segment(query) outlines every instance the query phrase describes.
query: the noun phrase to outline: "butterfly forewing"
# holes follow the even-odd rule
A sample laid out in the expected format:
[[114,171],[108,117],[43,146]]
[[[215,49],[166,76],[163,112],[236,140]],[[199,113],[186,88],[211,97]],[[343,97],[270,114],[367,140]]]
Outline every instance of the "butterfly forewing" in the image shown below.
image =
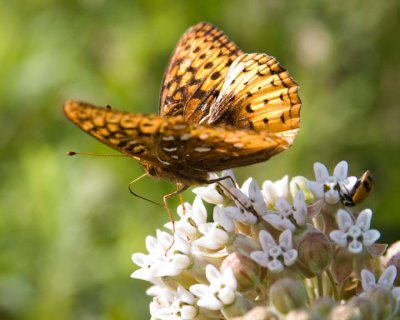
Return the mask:
[[183,36],[179,42],[173,54],[163,80],[161,90],[159,111],[162,116],[170,116],[183,115],[189,122],[198,123],[208,112],[210,107],[215,101],[219,93],[226,75],[230,66],[233,62],[242,52],[238,49],[234,43],[230,41],[224,33],[211,24],[202,22],[189,29]]
[[143,115],[131,113],[127,113],[100,107],[97,107],[87,103],[75,101],[69,101],[64,104],[64,111],[69,119],[84,131],[88,133],[102,142],[121,152],[137,158],[138,159],[147,161],[154,164],[159,164],[155,156],[155,137],[164,119],[157,115]]
[[287,71],[279,65],[275,58],[264,54],[243,54],[235,60],[230,68],[217,100],[210,110],[210,115],[205,119],[208,123],[217,125],[224,123],[237,128],[245,128],[254,130],[258,132],[268,131],[276,133],[287,140],[290,144],[295,136],[299,127],[300,113],[301,102],[297,94],[298,86],[292,79]]

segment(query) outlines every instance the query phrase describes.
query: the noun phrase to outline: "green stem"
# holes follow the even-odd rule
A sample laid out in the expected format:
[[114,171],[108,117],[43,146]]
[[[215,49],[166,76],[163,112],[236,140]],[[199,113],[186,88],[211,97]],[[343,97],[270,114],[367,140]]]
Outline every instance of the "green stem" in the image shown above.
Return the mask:
[[323,297],[323,289],[322,274],[318,274],[320,275],[317,275],[317,280],[318,296],[319,298]]
[[336,301],[339,301],[339,296],[336,283],[333,277],[331,270],[327,269],[329,270],[326,270],[326,273],[330,282],[334,297]]

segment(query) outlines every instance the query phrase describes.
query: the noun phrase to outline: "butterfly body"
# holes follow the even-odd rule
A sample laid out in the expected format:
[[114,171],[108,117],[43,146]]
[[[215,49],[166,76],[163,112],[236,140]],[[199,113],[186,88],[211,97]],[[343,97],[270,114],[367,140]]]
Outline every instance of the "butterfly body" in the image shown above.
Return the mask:
[[175,49],[163,80],[160,97],[159,114],[145,115],[112,110],[77,101],[67,101],[64,106],[64,111],[68,118],[84,131],[113,148],[139,161],[148,175],[178,183],[185,186],[208,183],[210,179],[210,173],[261,162],[286,149],[292,144],[299,127],[301,102],[297,94],[298,86],[283,67],[279,65],[276,59],[266,54],[245,54],[219,30],[211,24],[200,23],[187,30]]

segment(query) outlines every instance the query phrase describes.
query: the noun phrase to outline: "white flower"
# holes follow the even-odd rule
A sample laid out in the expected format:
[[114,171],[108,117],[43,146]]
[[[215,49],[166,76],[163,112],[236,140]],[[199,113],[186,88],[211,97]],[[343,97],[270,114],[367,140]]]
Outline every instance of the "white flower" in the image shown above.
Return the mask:
[[263,196],[268,208],[272,208],[274,205],[277,198],[287,198],[288,196],[289,191],[288,180],[288,176],[286,175],[281,179],[274,182],[267,180],[263,183],[262,188],[262,192]]
[[360,212],[355,222],[353,220],[350,214],[346,211],[339,208],[336,218],[339,230],[335,230],[330,233],[330,237],[335,243],[341,247],[347,247],[349,251],[354,254],[362,253],[363,246],[369,247],[375,243],[379,239],[380,235],[379,231],[369,229],[372,216],[372,212],[370,209],[366,209]]
[[235,228],[234,224],[227,211],[223,208],[218,207],[214,207],[213,218],[214,222],[204,224],[200,225],[198,229],[203,235],[202,237],[194,241],[193,245],[197,247],[213,250],[218,250],[223,248],[230,243],[231,239],[230,234],[234,232]]
[[[181,204],[177,210],[180,220],[176,221],[175,224],[176,232],[181,234],[187,237],[188,239],[193,240],[197,233],[198,227],[203,224],[207,222],[207,212],[205,207],[202,201],[200,196],[196,196],[196,197],[193,203],[193,206],[188,203],[184,203],[184,210]],[[164,226],[171,230],[172,230],[172,223],[169,222]]]
[[186,320],[190,320],[195,319],[198,313],[198,309],[195,305],[196,300],[194,296],[188,291],[181,286],[178,286],[177,291],[170,290],[165,288],[157,288],[155,291],[153,286],[147,293],[152,295],[152,290],[159,293],[155,296],[150,304],[150,311],[151,315],[154,319],[167,320],[177,320],[181,319]]
[[322,164],[317,161],[314,165],[314,169],[316,181],[309,181],[307,185],[317,199],[324,199],[326,203],[333,205],[337,204],[340,200],[340,193],[342,189],[351,190],[355,184],[357,180],[357,178],[353,176],[349,177],[347,176],[348,172],[348,165],[346,161],[341,161],[335,166],[333,176],[330,176],[328,171],[326,167]]
[[209,264],[205,268],[206,277],[210,284],[209,286],[202,284],[196,284],[191,286],[190,290],[195,296],[200,297],[196,304],[199,306],[211,310],[220,310],[224,305],[228,305],[232,304],[235,300],[235,291],[237,287],[237,283],[235,277],[231,268],[227,268],[221,272],[213,265]]
[[400,287],[393,287],[397,275],[397,271],[396,267],[392,265],[386,268],[382,274],[377,283],[373,273],[366,269],[363,269],[361,272],[362,287],[364,292],[365,292],[371,289],[378,288],[382,288],[386,289],[391,290],[397,301],[400,301]]
[[258,184],[257,183],[253,178],[248,178],[244,183],[241,188],[241,191],[246,195],[247,195],[252,206],[255,209],[259,216],[264,216],[267,212],[267,207],[263,196]]
[[275,206],[279,213],[272,213],[264,215],[263,219],[269,223],[275,228],[279,230],[283,231],[287,229],[293,232],[297,226],[305,226],[307,219],[307,206],[305,202],[303,191],[299,191],[295,197],[293,206],[291,206],[287,200],[283,198],[278,198],[275,203]]
[[135,271],[130,276],[134,278],[155,282],[157,278],[168,276],[176,276],[191,265],[191,260],[189,256],[191,253],[191,246],[187,241],[177,234],[175,236],[175,240],[173,246],[168,250],[174,238],[169,234],[163,231],[157,230],[157,237],[155,238],[151,236],[146,237],[146,247],[149,253],[148,255],[140,253],[134,253],[132,256],[132,261],[142,268]]
[[259,241],[262,247],[262,251],[255,251],[250,254],[251,258],[260,265],[267,268],[272,272],[276,273],[281,272],[284,268],[284,266],[289,266],[295,263],[298,254],[297,250],[293,249],[292,234],[290,230],[286,230],[282,232],[279,238],[279,246],[275,241],[269,232],[262,230],[259,234]]
[[[224,194],[229,195],[224,188],[221,188],[217,183],[213,183],[205,187],[198,187],[193,189],[194,193],[199,196],[205,201],[212,204],[220,205],[224,204],[225,200]],[[236,180],[232,170],[224,170],[220,176],[223,177],[230,176],[232,179],[227,178],[219,182],[221,184],[227,189],[229,190],[237,186],[231,182]],[[217,174],[212,174],[210,178],[214,179],[218,178]]]

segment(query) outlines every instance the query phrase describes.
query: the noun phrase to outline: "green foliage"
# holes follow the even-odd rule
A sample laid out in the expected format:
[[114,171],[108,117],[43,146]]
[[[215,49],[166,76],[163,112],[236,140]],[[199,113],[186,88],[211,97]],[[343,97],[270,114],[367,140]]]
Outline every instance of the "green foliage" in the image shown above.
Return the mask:
[[[239,181],[252,174],[260,183],[265,179],[275,180],[286,174],[300,173],[313,178],[312,163],[318,160],[331,167],[343,158],[349,161],[351,174],[358,175],[370,168],[376,180],[376,187],[366,205],[375,211],[374,226],[384,231],[385,241],[393,241],[400,226],[398,196],[400,189],[400,108],[399,104],[400,46],[397,35],[400,31],[400,1],[281,1],[275,0],[231,1],[126,1],[88,0],[75,1],[27,0],[25,1],[0,1],[0,173],[2,180],[0,187],[0,319],[148,319],[148,299],[144,294],[146,284],[128,277],[135,267],[129,259],[132,252],[144,251],[144,237],[168,220],[162,209],[130,196],[126,185],[142,173],[139,165],[130,159],[67,157],[64,152],[70,150],[112,153],[109,149],[78,130],[65,119],[61,110],[63,101],[73,98],[126,110],[147,113],[156,112],[162,75],[174,46],[186,28],[200,21],[209,21],[220,27],[246,52],[266,52],[277,57],[299,83],[303,102],[301,131],[292,148],[266,163],[236,170]],[[143,180],[136,185],[137,190],[151,199],[158,199],[175,188],[168,183]],[[188,191],[184,196],[190,201],[193,196]]]

